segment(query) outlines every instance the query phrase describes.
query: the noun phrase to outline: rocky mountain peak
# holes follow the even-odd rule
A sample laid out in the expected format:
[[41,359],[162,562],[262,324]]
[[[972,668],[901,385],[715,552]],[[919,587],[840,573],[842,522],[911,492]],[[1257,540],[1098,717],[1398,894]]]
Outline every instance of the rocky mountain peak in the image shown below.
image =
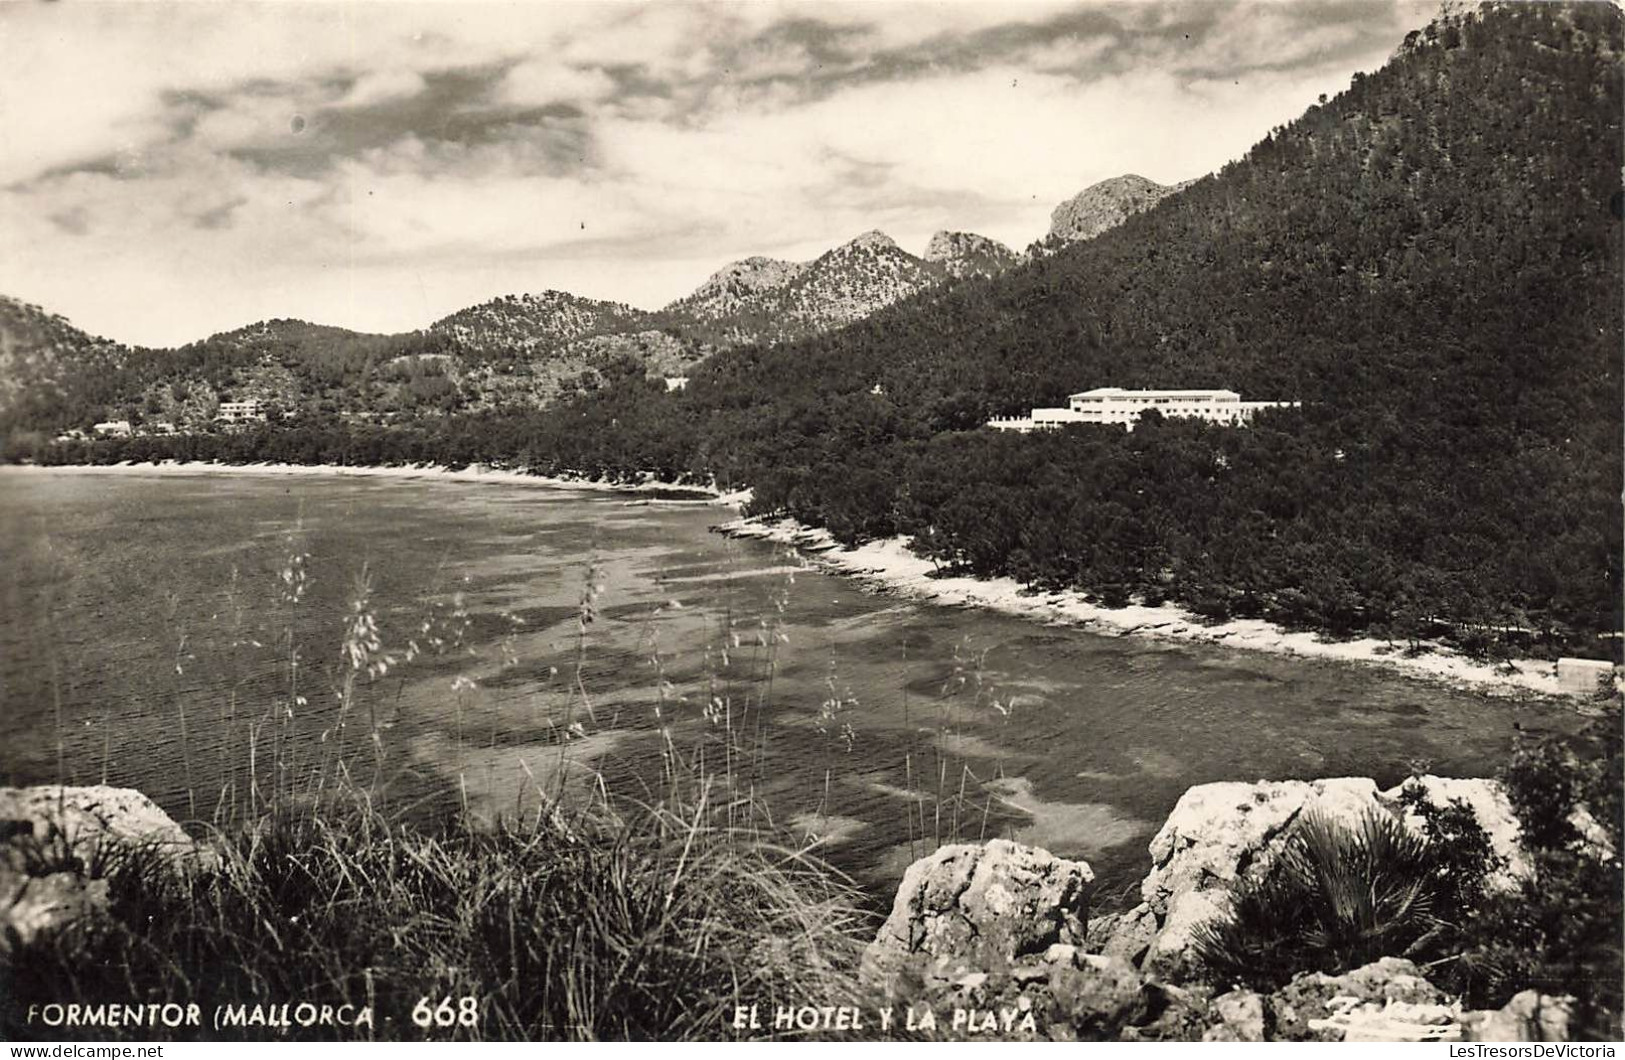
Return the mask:
[[1012,250],[1000,242],[974,233],[949,231],[944,230],[933,235],[924,252],[924,260],[940,265],[951,275],[958,276],[973,275],[992,275],[1013,265],[1019,258]]
[[499,350],[532,350],[592,333],[639,326],[644,316],[642,312],[622,303],[601,301],[550,289],[535,294],[507,295],[461,310],[431,324],[429,332],[451,335],[465,349],[480,351]]
[[1164,198],[1187,186],[1190,182],[1164,186],[1136,174],[1127,174],[1096,183],[1058,206],[1052,213],[1050,235],[1065,241],[1079,241],[1091,239],[1127,220],[1130,216],[1148,209]]
[[718,270],[690,294],[669,304],[666,309],[700,321],[714,321],[744,310],[764,296],[789,284],[806,271],[807,264],[760,256],[752,256],[731,263]]
[[873,249],[888,249],[895,250],[900,249],[895,241],[879,229],[865,232],[837,249],[844,250]]
[[763,257],[750,257],[721,269],[691,294],[665,307],[668,313],[720,329],[724,342],[783,341],[841,326],[940,282],[949,272],[943,265],[927,262],[903,250],[889,235],[872,229],[804,264]]
[[700,297],[710,292],[728,290],[753,292],[774,289],[790,282],[805,270],[806,264],[761,256],[751,256],[723,267],[711,276],[691,297]]

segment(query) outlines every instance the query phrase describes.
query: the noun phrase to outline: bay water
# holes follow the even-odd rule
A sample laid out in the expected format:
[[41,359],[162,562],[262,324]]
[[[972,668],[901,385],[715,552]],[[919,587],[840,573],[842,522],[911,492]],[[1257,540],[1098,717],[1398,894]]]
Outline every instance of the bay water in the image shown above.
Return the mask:
[[719,790],[884,896],[908,863],[942,841],[1006,836],[1090,861],[1108,894],[1132,888],[1148,867],[1146,844],[1186,788],[1206,781],[1370,776],[1386,787],[1416,768],[1460,777],[1494,774],[1523,730],[1576,728],[1571,711],[1530,696],[1500,698],[1418,681],[1372,667],[1095,634],[1006,615],[902,600],[820,572],[782,547],[715,534],[731,508],[641,495],[418,478],[121,470],[0,470],[0,782],[110,783],[142,789],[179,819],[224,821],[250,813],[268,792],[309,790],[343,778],[407,813],[527,814],[558,800],[657,798],[674,776],[721,778]]

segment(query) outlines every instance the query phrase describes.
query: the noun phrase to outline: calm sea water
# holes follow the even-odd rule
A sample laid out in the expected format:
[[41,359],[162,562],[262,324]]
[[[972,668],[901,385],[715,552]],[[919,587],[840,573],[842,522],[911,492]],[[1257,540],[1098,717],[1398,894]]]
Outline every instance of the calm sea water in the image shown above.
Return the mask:
[[[246,808],[250,786],[302,786],[341,767],[405,807],[465,806],[483,813],[534,810],[538,791],[589,799],[599,786],[628,795],[660,790],[669,755],[703,762],[800,834],[821,837],[825,856],[880,889],[938,837],[1007,835],[1092,862],[1107,892],[1132,885],[1147,869],[1146,843],[1186,787],[1212,780],[1366,775],[1394,784],[1415,764],[1451,775],[1486,775],[1506,758],[1517,721],[1527,729],[1574,727],[1561,707],[1454,691],[1360,667],[1107,637],[978,611],[908,603],[811,570],[772,545],[727,540],[708,529],[731,514],[720,507],[507,485],[321,477],[51,473],[0,470],[0,717],[0,776],[6,783],[105,782],[142,788],[178,817],[215,818]],[[385,674],[357,675],[343,644],[363,612],[378,629],[364,664],[394,659]]]

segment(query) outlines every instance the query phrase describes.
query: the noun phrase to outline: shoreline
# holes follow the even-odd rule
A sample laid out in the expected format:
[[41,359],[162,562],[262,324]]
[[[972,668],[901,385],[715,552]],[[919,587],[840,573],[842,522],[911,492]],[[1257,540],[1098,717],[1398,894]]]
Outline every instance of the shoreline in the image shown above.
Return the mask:
[[[790,519],[764,521],[740,515],[713,528],[728,537],[766,541],[795,548],[828,571],[910,599],[942,606],[977,607],[1044,623],[1064,625],[1108,636],[1141,637],[1175,642],[1217,645],[1286,656],[1382,667],[1404,676],[1505,697],[1530,694],[1582,703],[1558,687],[1554,662],[1535,659],[1512,659],[1516,672],[1506,673],[1496,664],[1474,660],[1436,643],[1421,656],[1407,657],[1389,641],[1368,637],[1345,641],[1324,641],[1316,633],[1289,631],[1260,619],[1232,619],[1213,624],[1173,604],[1133,604],[1116,610],[1087,602],[1077,590],[1035,594],[1011,578],[934,577],[935,564],[908,551],[906,538],[892,538],[845,550],[826,530],[808,527]],[[440,465],[363,466],[266,463],[232,464],[167,460],[159,462],[100,465],[5,465],[31,473],[196,475],[209,474],[286,477],[308,475],[513,485],[589,493],[645,494],[670,490],[689,492],[697,496],[670,501],[725,506],[740,514],[751,497],[748,489],[725,494],[712,487],[650,479],[632,483],[535,475],[523,471],[476,464],[455,471]]]
[[323,464],[311,465],[272,463],[229,464],[220,462],[164,460],[156,463],[127,461],[115,464],[5,465],[6,470],[16,469],[34,473],[64,473],[83,474],[139,472],[145,474],[170,475],[216,474],[282,477],[308,475],[481,483],[525,486],[582,492],[635,494],[678,490],[696,495],[692,498],[667,498],[668,502],[718,504],[741,510],[751,494],[746,490],[724,493],[711,486],[647,479],[631,484],[592,479],[537,475],[521,470],[492,467],[477,463],[455,470],[438,465],[360,466]]
[[1516,672],[1506,673],[1497,664],[1473,660],[1452,649],[1433,643],[1428,653],[1408,658],[1388,641],[1370,637],[1346,641],[1328,641],[1311,632],[1292,632],[1260,619],[1234,619],[1212,624],[1172,604],[1152,606],[1136,603],[1117,610],[1086,602],[1078,591],[1035,594],[1011,578],[934,577],[935,564],[908,551],[906,538],[892,538],[845,549],[825,530],[807,527],[791,519],[764,521],[742,517],[715,528],[730,537],[768,541],[796,548],[825,570],[853,578],[890,593],[943,606],[979,607],[1049,624],[1064,625],[1106,635],[1225,646],[1286,656],[1382,667],[1414,679],[1434,681],[1502,697],[1531,693],[1584,705],[1574,695],[1559,689],[1554,661],[1514,658]]

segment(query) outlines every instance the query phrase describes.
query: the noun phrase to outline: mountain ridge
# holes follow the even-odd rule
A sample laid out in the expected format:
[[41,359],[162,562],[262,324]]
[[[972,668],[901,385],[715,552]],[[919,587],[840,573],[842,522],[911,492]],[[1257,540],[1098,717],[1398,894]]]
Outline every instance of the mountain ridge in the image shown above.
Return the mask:
[[[162,350],[85,337],[65,319],[14,300],[10,330],[0,325],[0,356],[10,371],[0,390],[0,434],[21,429],[54,431],[107,418],[175,417],[183,427],[201,427],[219,396],[251,395],[289,410],[349,409],[367,416],[541,405],[602,380],[602,371],[630,371],[629,359],[643,361],[647,375],[680,375],[720,348],[796,341],[834,330],[955,279],[995,276],[1028,260],[997,241],[968,231],[938,230],[917,257],[881,230],[871,228],[807,261],[795,262],[755,255],[722,266],[690,293],[655,311],[557,290],[502,295],[451,312],[414,331],[385,335],[291,318],[268,318]],[[369,363],[399,374],[406,359],[433,356],[443,382],[426,383],[427,362],[411,362],[413,388],[436,399],[392,407],[404,386],[367,377]],[[196,383],[208,401],[170,401],[164,389],[187,390]],[[95,385],[75,378],[77,361],[97,372]],[[36,355],[19,352],[29,343],[40,347]]]

